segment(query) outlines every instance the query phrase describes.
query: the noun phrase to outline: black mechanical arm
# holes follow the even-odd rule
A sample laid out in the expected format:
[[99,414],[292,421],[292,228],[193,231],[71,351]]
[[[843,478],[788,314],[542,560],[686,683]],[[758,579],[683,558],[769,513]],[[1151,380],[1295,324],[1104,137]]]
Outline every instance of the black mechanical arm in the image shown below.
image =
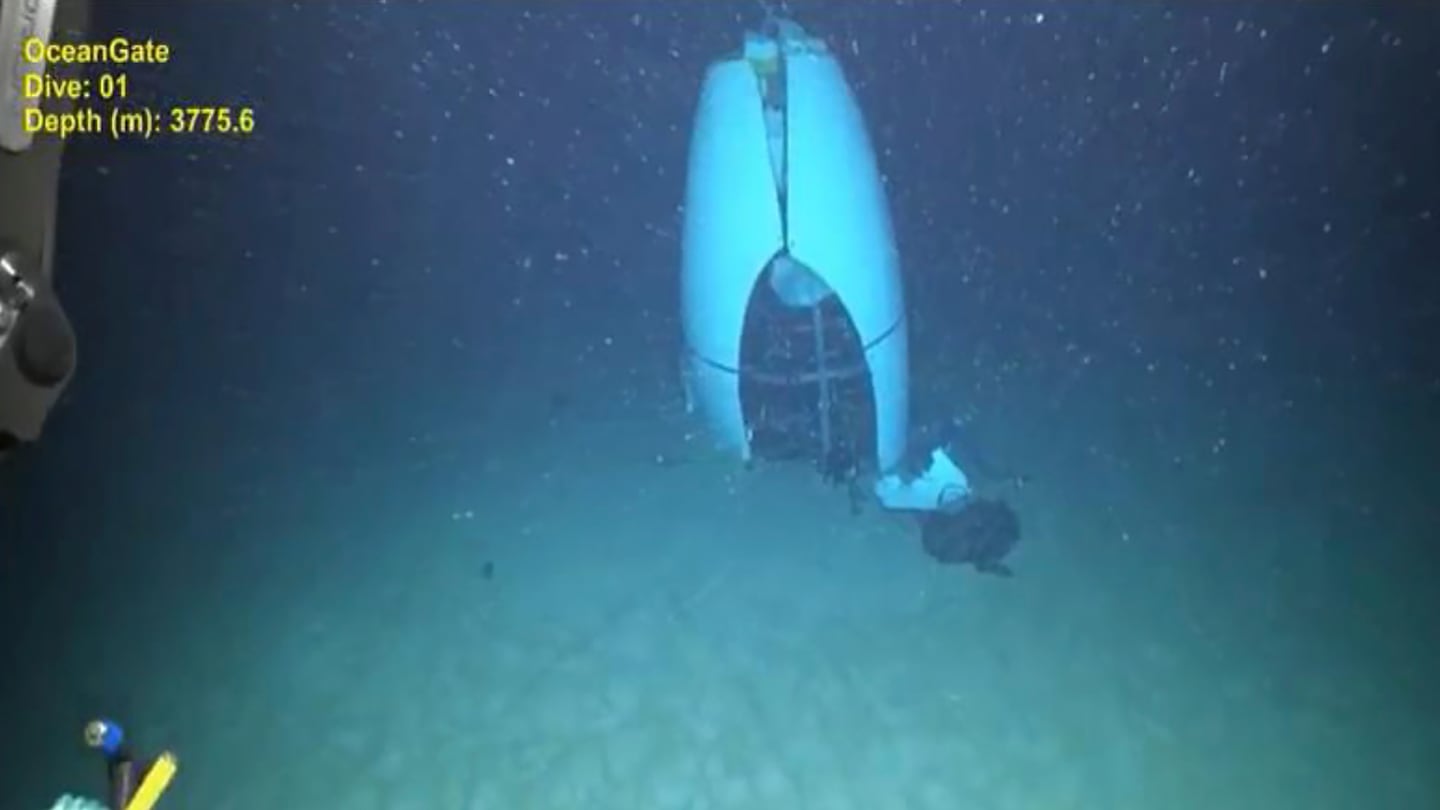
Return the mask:
[[81,41],[88,23],[89,0],[0,0],[0,455],[19,444],[39,439],[47,417],[74,374],[76,355],[75,334],[54,289],[55,220],[63,142],[57,136],[32,134],[26,126],[27,108],[68,112],[69,103],[56,99],[37,100],[27,89],[26,76],[65,71],[65,66],[50,66],[27,59],[26,43],[56,41]]

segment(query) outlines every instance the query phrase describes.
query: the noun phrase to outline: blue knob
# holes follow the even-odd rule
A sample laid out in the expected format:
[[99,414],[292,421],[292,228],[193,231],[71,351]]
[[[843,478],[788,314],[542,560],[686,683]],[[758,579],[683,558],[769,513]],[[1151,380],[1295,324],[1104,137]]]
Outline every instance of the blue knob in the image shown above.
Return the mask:
[[88,746],[99,750],[108,757],[114,755],[120,748],[124,740],[123,729],[114,721],[103,718],[98,718],[87,724],[85,730],[85,739]]

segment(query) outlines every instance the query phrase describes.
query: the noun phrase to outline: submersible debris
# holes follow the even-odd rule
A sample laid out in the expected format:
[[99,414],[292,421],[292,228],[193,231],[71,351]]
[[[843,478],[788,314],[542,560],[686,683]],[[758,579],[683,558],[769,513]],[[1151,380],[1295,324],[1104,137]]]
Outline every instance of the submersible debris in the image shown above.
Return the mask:
[[1013,576],[1013,570],[1002,561],[1021,539],[1018,516],[1004,501],[976,498],[968,501],[957,510],[930,512],[922,521],[922,545],[928,554],[942,564],[962,565],[971,563],[977,571],[1005,577]]

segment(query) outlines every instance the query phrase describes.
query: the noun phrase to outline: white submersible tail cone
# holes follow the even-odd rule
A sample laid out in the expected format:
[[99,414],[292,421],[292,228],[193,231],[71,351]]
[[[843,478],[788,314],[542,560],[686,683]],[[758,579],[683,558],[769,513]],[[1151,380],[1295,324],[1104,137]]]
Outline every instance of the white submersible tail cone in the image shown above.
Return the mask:
[[771,20],[764,31],[747,34],[743,49],[711,64],[703,83],[690,146],[683,242],[682,296],[687,397],[719,445],[741,457],[810,458],[827,468],[863,466],[883,473],[894,468],[905,454],[908,403],[907,336],[897,254],[887,204],[861,113],[834,54],[790,20]]

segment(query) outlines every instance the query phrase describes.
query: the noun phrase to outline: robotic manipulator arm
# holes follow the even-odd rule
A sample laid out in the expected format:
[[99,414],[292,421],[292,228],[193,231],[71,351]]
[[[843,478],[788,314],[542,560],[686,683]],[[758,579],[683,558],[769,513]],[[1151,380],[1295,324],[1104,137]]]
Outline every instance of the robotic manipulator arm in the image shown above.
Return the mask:
[[73,375],[76,351],[75,335],[53,288],[54,236],[62,142],[58,137],[33,133],[34,121],[39,112],[68,112],[73,103],[58,99],[39,99],[27,87],[39,82],[25,77],[69,71],[69,66],[51,66],[28,59],[26,44],[42,43],[83,37],[88,20],[89,0],[0,0],[0,456],[18,444],[38,440],[48,415]]

